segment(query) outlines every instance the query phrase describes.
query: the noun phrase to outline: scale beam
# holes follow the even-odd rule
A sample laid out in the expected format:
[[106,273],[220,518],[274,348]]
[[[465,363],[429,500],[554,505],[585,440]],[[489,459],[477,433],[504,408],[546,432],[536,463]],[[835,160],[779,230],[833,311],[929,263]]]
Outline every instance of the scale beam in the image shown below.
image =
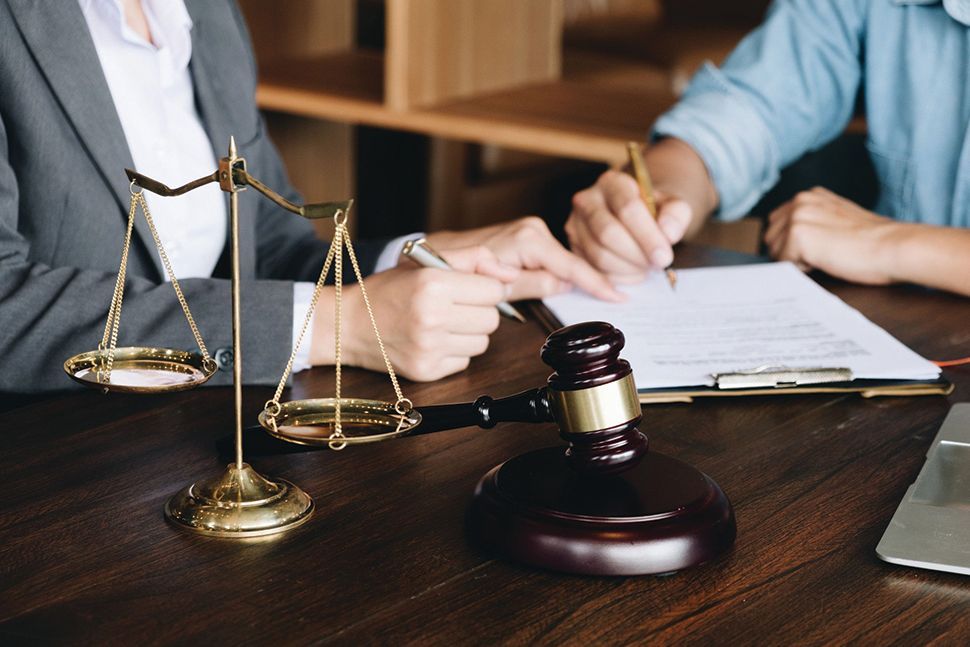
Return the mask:
[[228,193],[236,192],[250,186],[279,206],[291,212],[310,220],[335,218],[339,213],[347,213],[353,205],[353,199],[340,201],[299,205],[285,198],[248,173],[241,158],[236,158],[232,164],[232,184],[228,183],[228,168],[230,168],[230,157],[220,159],[220,169],[210,175],[199,178],[178,187],[172,188],[161,182],[130,169],[125,170],[128,179],[137,186],[163,197],[172,197],[179,196],[211,183],[218,182],[222,190]]

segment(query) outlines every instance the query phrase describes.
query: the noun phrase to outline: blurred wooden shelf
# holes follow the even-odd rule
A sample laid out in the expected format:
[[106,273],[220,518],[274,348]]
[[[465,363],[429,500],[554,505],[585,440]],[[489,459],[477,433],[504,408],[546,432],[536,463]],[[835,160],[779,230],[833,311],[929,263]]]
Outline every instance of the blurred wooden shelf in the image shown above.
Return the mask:
[[[714,41],[711,32],[690,39],[680,31],[654,44],[652,20],[661,16],[659,0],[429,0],[288,0],[284,3],[240,0],[252,33],[260,71],[256,97],[295,184],[306,194],[320,200],[355,194],[360,151],[358,125],[428,136],[426,225],[433,228],[477,225],[546,207],[537,197],[554,188],[556,178],[575,172],[592,177],[599,167],[583,162],[622,164],[627,140],[644,140],[653,121],[676,101],[677,79],[689,75],[689,67],[727,37]],[[510,159],[516,171],[503,176],[481,162],[488,155],[493,162]],[[585,28],[576,22],[586,9],[592,14],[605,11],[609,18]],[[611,49],[619,38],[634,49]],[[525,159],[528,172],[515,165]]]
[[582,66],[583,73],[557,80],[532,83],[511,89],[477,95],[471,98],[446,101],[428,108],[392,109],[384,100],[384,60],[383,53],[357,49],[308,59],[275,61],[262,67],[256,100],[262,109],[350,124],[360,124],[414,132],[461,141],[492,144],[543,154],[611,163],[623,158],[625,140],[645,138],[647,125],[675,100],[673,95],[644,66],[643,77],[651,82],[641,85],[611,82],[607,64],[599,63],[595,75]]

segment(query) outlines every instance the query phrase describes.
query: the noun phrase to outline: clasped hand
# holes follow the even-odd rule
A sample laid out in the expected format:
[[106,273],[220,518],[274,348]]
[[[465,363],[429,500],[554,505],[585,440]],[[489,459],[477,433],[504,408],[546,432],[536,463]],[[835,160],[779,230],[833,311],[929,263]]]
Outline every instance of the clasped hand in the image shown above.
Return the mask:
[[893,244],[900,230],[900,223],[867,210],[849,200],[820,187],[802,192],[770,214],[765,241],[773,258],[795,262],[803,270],[819,269],[831,275],[853,282],[875,285],[888,284],[898,279],[894,274]]

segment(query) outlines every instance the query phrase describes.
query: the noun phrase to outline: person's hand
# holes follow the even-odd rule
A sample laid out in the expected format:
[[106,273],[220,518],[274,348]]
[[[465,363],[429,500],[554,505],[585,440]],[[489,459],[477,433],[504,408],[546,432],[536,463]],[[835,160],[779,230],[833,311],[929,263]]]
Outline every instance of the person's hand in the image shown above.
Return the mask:
[[894,281],[894,247],[900,231],[900,223],[871,212],[823,188],[818,187],[801,193],[771,213],[765,239],[771,254],[775,259],[792,261],[804,270],[818,269],[838,278],[865,284],[887,284]]
[[692,208],[687,202],[658,190],[654,191],[658,212],[658,220],[654,221],[641,197],[637,182],[627,174],[611,170],[601,175],[593,186],[576,194],[573,199],[573,208],[565,228],[572,250],[585,259],[616,283],[635,283],[643,280],[649,271],[668,267],[673,261],[672,246],[683,238],[693,218]]
[[[471,358],[486,352],[490,335],[499,326],[499,314],[495,306],[507,298],[507,285],[519,278],[519,270],[504,265],[486,248],[480,246],[441,252],[455,271],[403,266],[366,277],[365,286],[386,349],[395,370],[403,376],[416,381],[432,381],[467,368]],[[344,286],[343,355],[346,363],[379,371],[386,370],[358,284]],[[332,339],[332,318],[322,316],[315,319],[321,324],[314,330],[314,346]],[[333,363],[326,357],[316,357],[313,363]]]
[[501,263],[521,270],[518,277],[510,283],[508,300],[542,298],[577,287],[600,299],[615,301],[622,301],[625,297],[613,287],[606,277],[559,243],[541,218],[529,216],[506,223],[460,232],[437,232],[426,237],[430,246],[440,252],[467,245],[480,245],[490,249]]

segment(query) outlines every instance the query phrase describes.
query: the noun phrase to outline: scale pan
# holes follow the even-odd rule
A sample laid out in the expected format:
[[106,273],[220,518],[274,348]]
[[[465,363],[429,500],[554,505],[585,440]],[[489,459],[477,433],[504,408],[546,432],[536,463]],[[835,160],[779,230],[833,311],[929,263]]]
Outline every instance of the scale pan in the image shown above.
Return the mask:
[[135,393],[155,393],[181,391],[201,385],[210,379],[217,369],[217,365],[210,359],[208,364],[200,354],[182,350],[146,347],[122,347],[115,350],[109,381],[100,380],[99,370],[106,362],[107,352],[99,350],[78,354],[65,361],[64,370],[74,380],[86,386],[109,391]]
[[[414,409],[402,416],[395,409],[393,403],[363,399],[341,398],[341,424],[343,436],[338,442],[350,445],[382,441],[403,436],[420,424],[422,415]],[[260,413],[258,419],[261,426],[272,436],[301,445],[329,445],[334,431],[335,398],[298,400],[282,403],[273,425],[265,410]]]

